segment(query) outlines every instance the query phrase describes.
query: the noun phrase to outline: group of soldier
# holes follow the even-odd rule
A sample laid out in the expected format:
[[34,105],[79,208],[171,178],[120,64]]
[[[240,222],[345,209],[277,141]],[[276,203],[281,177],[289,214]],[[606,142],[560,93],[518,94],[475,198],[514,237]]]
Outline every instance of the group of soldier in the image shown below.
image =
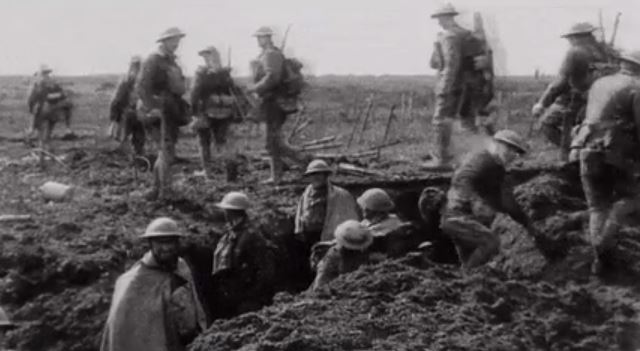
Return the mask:
[[[159,49],[145,60],[133,58],[128,75],[119,85],[110,109],[115,132],[123,141],[130,137],[135,154],[142,155],[146,137],[161,145],[170,163],[174,162],[178,128],[191,122],[198,135],[203,172],[207,173],[212,136],[218,149],[224,147],[229,124],[243,112],[246,93],[257,96],[257,108],[267,127],[266,145],[270,155],[270,177],[266,183],[278,184],[282,177],[284,157],[307,167],[303,177],[309,182],[297,205],[293,242],[287,246],[302,258],[290,272],[313,291],[322,291],[332,279],[370,262],[398,256],[431,245],[394,214],[395,203],[386,191],[374,187],[356,199],[347,191],[331,182],[332,168],[324,161],[310,159],[287,144],[282,137],[282,127],[292,108],[282,89],[285,57],[272,41],[273,32],[264,26],[255,33],[262,52],[255,64],[253,82],[244,92],[234,84],[229,69],[222,66],[218,49],[209,46],[199,52],[206,63],[197,70],[189,103],[181,99],[187,90],[184,76],[176,61],[175,51],[185,34],[174,27],[158,37]],[[489,119],[493,94],[492,54],[485,40],[454,22],[458,12],[448,4],[432,15],[442,26],[430,64],[439,71],[433,120],[435,139],[433,159],[423,166],[429,170],[454,170],[447,195],[436,189],[425,189],[417,205],[425,222],[435,222],[434,228],[450,241],[464,270],[484,265],[499,252],[500,238],[491,228],[497,213],[503,212],[522,225],[537,244],[545,240],[514,198],[506,170],[514,160],[530,151],[525,139],[513,130],[494,131]],[[210,281],[204,287],[195,281],[188,263],[179,258],[180,238],[184,233],[171,218],[159,218],[150,223],[142,237],[149,240],[150,251],[133,267],[118,279],[101,350],[180,350],[215,317],[226,317],[254,310],[268,303],[278,265],[275,239],[262,234],[248,214],[252,203],[246,193],[230,192],[216,205],[224,212],[227,228],[211,252]],[[624,216],[635,210],[637,151],[640,141],[640,51],[618,55],[594,38],[595,27],[579,22],[563,35],[572,44],[562,64],[559,76],[551,83],[532,110],[548,140],[561,150],[562,160],[579,163],[580,175],[590,211],[589,238],[594,250],[594,272],[600,273],[607,268],[607,249]],[[472,151],[457,166],[451,149],[453,130],[456,119],[468,133],[488,134],[486,146]],[[157,197],[158,181],[150,196]]]

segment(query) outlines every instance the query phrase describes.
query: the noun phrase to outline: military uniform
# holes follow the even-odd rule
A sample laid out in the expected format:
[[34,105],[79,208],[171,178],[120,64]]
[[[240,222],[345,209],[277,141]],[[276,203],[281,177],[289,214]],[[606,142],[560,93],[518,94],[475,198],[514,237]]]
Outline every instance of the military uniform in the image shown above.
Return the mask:
[[282,134],[282,128],[286,120],[287,114],[282,104],[282,100],[284,93],[282,83],[284,64],[285,57],[280,50],[272,46],[264,49],[262,53],[254,63],[254,79],[255,85],[253,89],[261,98],[259,109],[261,117],[265,122],[267,127],[266,148],[270,155],[272,164],[272,175],[275,180],[279,179],[283,170],[283,157],[291,160],[301,165],[306,164],[309,160],[304,154],[294,149],[285,140]]
[[597,77],[611,72],[612,65],[608,63],[609,58],[606,50],[595,40],[591,42],[572,47],[566,54],[560,69],[559,75],[548,87],[540,98],[539,103],[546,111],[540,118],[541,128],[548,141],[561,148],[566,158],[571,140],[570,133],[572,128],[581,122],[584,117],[584,111],[586,104],[586,95],[592,83]]
[[269,302],[273,291],[274,273],[274,261],[267,241],[254,226],[246,221],[226,233],[218,242],[214,252],[212,271],[216,293],[215,303],[213,309],[218,311],[216,317],[228,317],[258,309]]
[[177,64],[175,55],[159,51],[150,55],[144,62],[140,73],[137,78],[136,85],[136,93],[139,99],[137,106],[138,117],[144,128],[147,135],[159,145],[161,137],[161,124],[160,119],[149,114],[152,110],[157,109],[161,111],[166,121],[166,145],[170,158],[175,157],[175,145],[177,141],[180,127],[188,123],[187,115],[189,107],[187,102],[183,100],[182,96],[186,90],[186,82],[181,69]]
[[349,250],[336,245],[331,247],[318,265],[317,274],[312,286],[312,290],[317,290],[327,285],[327,284],[341,275],[354,271],[363,265],[369,263],[369,255],[368,251]]
[[438,80],[435,88],[436,100],[433,122],[436,136],[436,158],[444,165],[449,163],[452,157],[449,150],[449,146],[451,142],[452,124],[453,119],[459,117],[462,125],[465,129],[475,132],[477,130],[476,123],[476,117],[480,115],[487,116],[486,108],[493,96],[492,76],[487,76],[484,70],[476,68],[475,59],[486,54],[483,50],[484,43],[470,31],[456,25],[438,34],[438,38],[430,61],[430,66],[438,71]]
[[110,120],[123,126],[123,142],[131,135],[132,139],[131,141],[134,148],[134,152],[138,155],[143,155],[145,138],[144,127],[138,119],[136,110],[137,96],[135,90],[135,86],[136,76],[130,74],[125,77],[118,83],[110,104]]
[[206,66],[202,66],[195,72],[195,82],[191,94],[191,103],[193,114],[197,117],[197,122],[194,126],[198,134],[203,158],[208,161],[210,157],[210,152],[211,136],[213,135],[216,146],[220,147],[226,144],[228,130],[234,116],[237,111],[235,107],[236,102],[233,93],[236,88],[230,73],[229,69],[214,70]]
[[490,229],[497,213],[502,212],[506,213],[519,223],[526,227],[530,226],[529,220],[514,198],[512,189],[507,178],[506,170],[489,151],[483,150],[470,155],[455,172],[447,196],[447,202],[442,219],[441,225],[443,232],[451,236],[461,261],[465,267],[471,268],[484,263],[499,252],[500,240]]
[[40,131],[43,133],[50,135],[57,121],[62,118],[69,127],[70,124],[71,114],[73,106],[62,86],[54,80],[50,78],[46,79],[43,78],[33,83],[28,94],[28,111],[34,115],[32,129]]
[[591,241],[597,252],[602,250],[604,228],[608,218],[615,215],[612,207],[615,202],[624,198],[634,197],[637,193],[635,174],[639,160],[638,151],[640,144],[640,76],[623,70],[616,74],[601,78],[594,83],[589,93],[585,119],[571,147],[580,149],[581,177],[584,190],[590,211],[590,231]]

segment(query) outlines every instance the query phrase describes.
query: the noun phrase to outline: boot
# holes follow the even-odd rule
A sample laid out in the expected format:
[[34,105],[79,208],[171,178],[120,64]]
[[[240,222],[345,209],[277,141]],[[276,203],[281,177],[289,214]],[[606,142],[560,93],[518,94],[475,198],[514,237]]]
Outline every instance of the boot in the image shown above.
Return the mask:
[[602,232],[604,229],[606,223],[607,215],[606,211],[598,210],[590,209],[589,226],[589,240],[591,244],[594,258],[591,269],[593,275],[601,275],[603,272],[603,268],[602,263],[600,259],[600,252],[599,248],[602,240]]
[[447,122],[436,126],[435,131],[436,144],[435,149],[434,158],[422,165],[422,168],[434,171],[453,171],[452,160],[452,156],[450,155],[449,148],[451,142],[452,126],[450,122]]

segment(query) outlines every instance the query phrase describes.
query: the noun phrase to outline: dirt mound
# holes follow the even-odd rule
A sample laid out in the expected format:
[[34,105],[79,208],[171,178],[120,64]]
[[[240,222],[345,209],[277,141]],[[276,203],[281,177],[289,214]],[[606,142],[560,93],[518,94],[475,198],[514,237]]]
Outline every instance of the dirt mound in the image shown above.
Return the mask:
[[498,271],[487,268],[476,274],[464,278],[457,270],[441,267],[433,267],[426,270],[420,270],[399,262],[387,262],[380,265],[364,267],[333,282],[326,291],[316,296],[302,295],[295,297],[279,295],[276,304],[259,312],[247,314],[228,321],[218,321],[192,344],[191,351],[219,350],[434,350],[615,350],[617,325],[633,317],[633,309],[625,303],[613,303],[589,288],[577,286],[560,287],[545,283],[535,283],[508,279]]

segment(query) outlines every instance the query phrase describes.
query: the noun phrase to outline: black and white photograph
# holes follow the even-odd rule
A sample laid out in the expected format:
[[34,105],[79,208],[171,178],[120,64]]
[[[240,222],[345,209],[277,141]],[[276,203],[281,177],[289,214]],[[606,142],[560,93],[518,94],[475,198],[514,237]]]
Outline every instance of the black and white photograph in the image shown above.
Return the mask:
[[0,253],[0,351],[640,351],[640,0],[0,0]]

